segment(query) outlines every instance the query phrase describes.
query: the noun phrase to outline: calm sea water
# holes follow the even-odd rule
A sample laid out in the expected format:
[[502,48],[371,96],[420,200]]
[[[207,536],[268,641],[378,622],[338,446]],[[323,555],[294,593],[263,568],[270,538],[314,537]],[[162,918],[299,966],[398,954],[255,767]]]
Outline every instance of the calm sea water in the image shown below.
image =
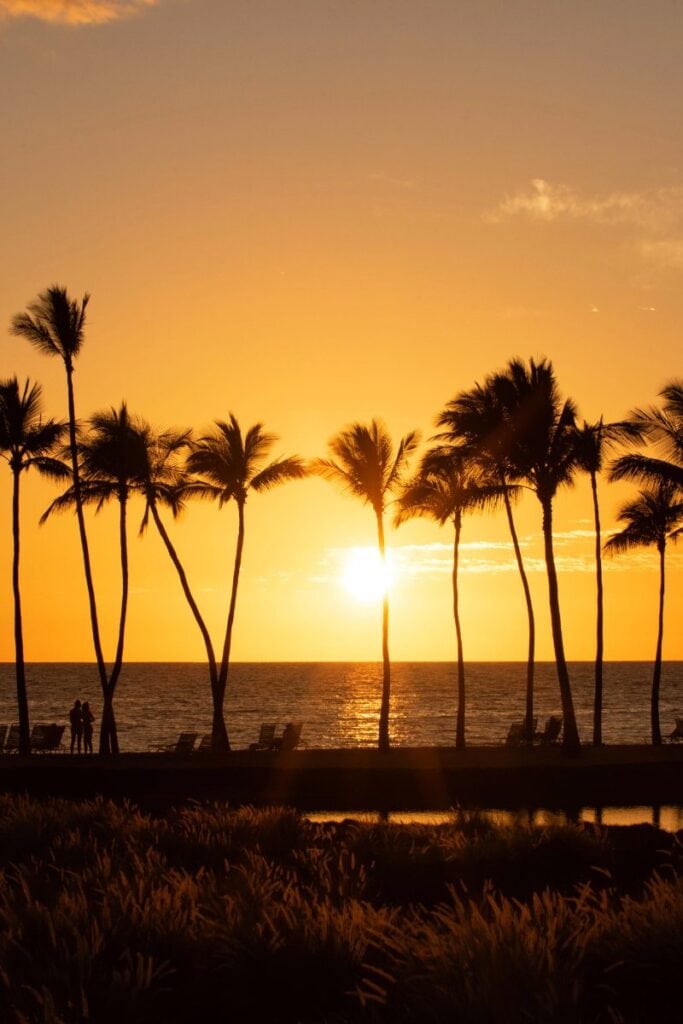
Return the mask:
[[[303,720],[302,747],[367,747],[376,743],[382,668],[376,663],[243,663],[232,666],[225,715],[233,747],[245,747],[256,738],[261,721],[276,721],[280,726],[292,719]],[[180,731],[210,732],[211,702],[206,666],[193,663],[135,663],[124,666],[115,701],[121,750],[142,751],[175,741]],[[391,741],[398,746],[453,745],[455,732],[455,671],[449,663],[395,663],[392,667]],[[499,744],[505,739],[511,721],[523,717],[526,666],[522,663],[477,663],[467,666],[467,742],[474,744]],[[649,698],[652,666],[644,662],[616,662],[605,665],[604,738],[607,743],[649,742]],[[68,710],[76,697],[89,700],[98,722],[102,701],[94,665],[49,663],[26,666],[31,715],[34,722],[67,722]],[[664,665],[661,698],[661,723],[665,735],[674,727],[674,715],[683,714],[683,662],[669,662]],[[572,663],[571,678],[581,737],[591,739],[593,663]],[[549,714],[559,712],[560,704],[554,664],[540,663],[536,673],[536,709],[540,726]],[[17,721],[13,664],[0,666],[0,723]]]

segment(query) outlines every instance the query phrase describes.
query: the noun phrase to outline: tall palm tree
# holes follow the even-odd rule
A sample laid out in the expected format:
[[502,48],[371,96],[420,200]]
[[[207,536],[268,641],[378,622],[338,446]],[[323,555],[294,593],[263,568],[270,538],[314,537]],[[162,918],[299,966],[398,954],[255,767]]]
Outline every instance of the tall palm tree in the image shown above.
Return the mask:
[[70,453],[74,494],[88,598],[92,635],[99,677],[103,694],[106,698],[108,678],[101,644],[96,600],[83,507],[77,443],[77,423],[73,383],[74,363],[83,345],[85,334],[86,311],[90,296],[85,294],[80,302],[70,298],[64,286],[53,285],[38,295],[34,301],[28,304],[27,311],[16,315],[12,321],[10,330],[15,335],[24,338],[44,354],[61,358],[66,371]]
[[676,541],[683,531],[683,501],[677,486],[664,480],[654,487],[641,490],[636,498],[624,504],[618,514],[618,520],[626,524],[621,532],[611,536],[605,545],[605,550],[610,553],[619,553],[643,546],[655,546],[658,550],[660,575],[657,641],[651,693],[651,724],[652,744],[659,745],[662,741],[659,714],[659,705],[663,636],[665,587],[665,554],[667,541]]
[[511,361],[505,371],[496,375],[493,385],[505,407],[507,419],[512,433],[512,464],[515,478],[528,484],[536,494],[542,509],[542,523],[553,641],[564,722],[563,747],[566,753],[575,756],[580,753],[580,743],[564,647],[557,575],[553,546],[553,500],[559,488],[572,484],[577,465],[576,430],[576,409],[572,399],[561,400],[553,367],[550,361],[530,359],[527,367],[519,358]]
[[463,517],[466,512],[486,508],[502,497],[500,486],[485,475],[479,466],[463,450],[456,447],[442,447],[430,451],[423,458],[417,475],[405,485],[398,498],[396,515],[394,521],[397,526],[414,517],[431,518],[440,525],[452,521],[454,528],[453,567],[452,574],[453,611],[457,648],[457,690],[456,749],[465,749],[465,705],[466,701],[464,656],[459,604],[459,552]]
[[532,744],[534,736],[535,619],[530,588],[512,510],[512,499],[517,490],[509,484],[515,470],[512,464],[513,446],[513,432],[508,420],[508,411],[498,392],[496,375],[489,375],[483,385],[476,384],[470,390],[462,392],[449,402],[437,419],[437,425],[446,429],[437,437],[465,450],[480,466],[483,472],[497,480],[503,500],[517,566],[521,580],[528,623],[527,667],[525,713],[525,737],[527,743]]
[[[262,424],[257,423],[243,435],[236,417],[231,412],[228,422],[216,421],[213,433],[200,437],[188,456],[187,464],[189,471],[198,475],[198,481],[187,490],[189,494],[216,499],[220,507],[233,500],[237,506],[238,530],[229,607],[217,686],[217,694],[221,715],[227,686],[235,611],[245,536],[245,506],[249,493],[266,491],[291,480],[303,478],[308,471],[303,461],[297,457],[281,458],[267,464],[266,460],[277,436],[264,432]],[[224,739],[218,726],[213,730],[212,747],[216,749],[223,745],[229,750],[227,732]]]
[[42,390],[40,385],[27,380],[21,388],[16,377],[0,381],[0,454],[8,463],[13,479],[12,512],[13,554],[12,582],[13,586],[16,683],[20,735],[19,750],[24,755],[30,753],[30,736],[28,703],[25,673],[22,613],[20,581],[20,482],[22,473],[32,468],[53,479],[62,479],[69,476],[69,469],[54,456],[67,425],[52,420],[42,421]]
[[[138,424],[129,414],[126,403],[122,402],[119,411],[113,408],[96,413],[90,418],[87,431],[80,434],[79,441],[79,456],[80,492],[82,504],[95,503],[97,512],[111,499],[119,502],[119,538],[121,573],[121,600],[117,641],[115,656],[104,694],[99,750],[101,754],[119,754],[119,748],[113,701],[123,662],[129,583],[127,524],[127,508],[130,494],[139,489],[145,473],[146,453]],[[72,484],[65,493],[54,500],[41,518],[42,523],[54,512],[63,511],[76,505],[75,489]]]
[[214,650],[208,629],[193,594],[185,571],[160,514],[160,507],[168,509],[175,520],[185,508],[185,499],[189,485],[188,477],[180,460],[185,457],[191,444],[191,431],[166,431],[158,432],[145,424],[140,427],[146,450],[146,469],[142,489],[145,500],[145,511],[140,530],[143,534],[151,517],[177,573],[183,592],[202,637],[206,649],[213,706],[212,749],[216,750],[229,749],[228,737],[223,714],[223,702],[219,695],[218,684],[218,672]]
[[[314,460],[311,469],[322,477],[341,485],[343,489],[372,507],[376,518],[379,551],[382,562],[386,568],[384,514],[392,493],[400,489],[409,458],[415,450],[419,442],[418,434],[413,431],[404,436],[395,450],[387,429],[381,421],[373,419],[369,425],[354,423],[332,438],[328,445],[332,458]],[[389,606],[388,593],[385,589],[383,597],[382,631],[383,681],[379,726],[378,750],[385,752],[390,748],[389,719],[391,684],[388,638]]]

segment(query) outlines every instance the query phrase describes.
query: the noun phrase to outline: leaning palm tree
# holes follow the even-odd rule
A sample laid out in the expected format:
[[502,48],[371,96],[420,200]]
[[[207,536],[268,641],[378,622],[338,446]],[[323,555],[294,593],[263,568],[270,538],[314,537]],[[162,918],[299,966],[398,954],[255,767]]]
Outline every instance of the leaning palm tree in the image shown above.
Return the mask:
[[144,423],[140,429],[144,440],[146,455],[146,469],[141,491],[145,500],[145,511],[140,530],[141,535],[145,532],[151,517],[179,578],[182,590],[202,637],[206,650],[213,707],[212,746],[214,750],[228,749],[229,745],[223,710],[223,701],[219,694],[217,665],[213,646],[208,629],[190,587],[187,575],[161,516],[160,509],[168,509],[175,520],[184,511],[189,479],[182,463],[191,444],[191,431],[156,431]]
[[0,456],[6,460],[12,473],[13,483],[12,508],[13,556],[12,578],[14,603],[14,627],[16,680],[19,726],[19,752],[27,755],[30,751],[29,712],[25,672],[20,575],[20,488],[21,474],[34,467],[41,475],[60,480],[69,476],[69,470],[60,460],[54,457],[67,425],[50,419],[42,421],[42,390],[40,385],[27,380],[21,388],[16,377],[0,381]]
[[[197,475],[197,481],[187,489],[189,494],[216,499],[221,507],[232,500],[236,504],[238,516],[238,529],[229,606],[220,667],[218,674],[217,695],[221,713],[227,688],[234,621],[245,534],[245,505],[250,492],[256,493],[271,489],[288,481],[306,476],[308,471],[303,461],[297,457],[282,458],[266,464],[269,452],[277,439],[275,435],[264,432],[262,424],[257,423],[243,435],[236,417],[231,412],[228,422],[216,420],[214,432],[198,439],[188,457],[187,466],[189,471]],[[229,748],[227,732],[223,738],[219,729],[212,734],[212,749]]]
[[515,470],[511,462],[513,432],[508,421],[508,412],[496,389],[496,376],[490,375],[482,385],[476,384],[470,390],[462,392],[449,402],[437,419],[437,425],[446,429],[437,437],[460,448],[478,463],[483,472],[497,481],[504,506],[517,566],[521,581],[527,615],[528,629],[525,725],[524,731],[526,742],[532,745],[534,736],[535,618],[530,588],[512,510],[512,500],[517,490],[509,482]]
[[511,462],[514,478],[530,486],[536,494],[542,509],[542,523],[553,641],[564,722],[563,747],[566,753],[577,756],[580,751],[580,743],[564,646],[557,575],[553,546],[553,500],[560,487],[571,485],[577,466],[576,435],[576,409],[572,399],[561,400],[552,363],[544,359],[537,362],[530,358],[528,366],[516,359],[511,361],[505,371],[496,375],[493,384],[505,409],[512,439]]
[[683,532],[683,502],[680,491],[671,482],[663,481],[657,486],[639,491],[638,497],[624,504],[618,514],[618,520],[626,524],[620,532],[610,537],[605,546],[606,552],[615,554],[645,546],[654,546],[658,550],[660,577],[657,640],[651,694],[651,724],[652,744],[659,745],[662,741],[659,714],[659,705],[663,636],[665,587],[665,554],[667,542],[676,540]]
[[[418,434],[414,431],[404,436],[395,450],[386,428],[380,421],[373,419],[369,425],[354,423],[332,438],[328,445],[333,458],[314,460],[311,467],[314,472],[331,481],[340,484],[342,488],[372,507],[376,517],[379,553],[386,568],[384,514],[392,493],[400,489],[409,458],[419,443]],[[391,683],[388,638],[389,604],[386,588],[383,597],[382,634],[383,680],[378,743],[380,751],[386,752],[390,749],[389,718]]]
[[73,487],[85,575],[94,648],[102,692],[106,696],[108,680],[100,637],[98,616],[83,506],[77,444],[77,423],[73,383],[74,363],[84,343],[86,312],[90,296],[86,293],[81,301],[70,299],[65,288],[53,284],[27,306],[27,311],[14,317],[10,328],[12,333],[24,338],[45,355],[61,357],[66,371],[69,424],[69,437]]
[[[81,502],[95,504],[98,513],[109,500],[117,500],[119,507],[119,539],[121,574],[121,600],[117,641],[114,661],[103,696],[99,751],[102,754],[119,754],[119,748],[113,701],[123,662],[129,583],[127,525],[127,508],[130,495],[139,488],[145,472],[146,454],[138,423],[129,414],[126,403],[122,402],[119,411],[113,408],[96,413],[90,418],[87,431],[81,433],[79,440],[79,466]],[[76,507],[75,489],[73,484],[65,493],[53,501],[41,518],[41,524],[53,513]]]
[[456,749],[465,749],[465,668],[459,604],[459,564],[460,544],[463,516],[468,512],[495,504],[503,495],[497,482],[484,474],[479,466],[461,448],[444,446],[427,452],[415,477],[406,483],[398,498],[394,522],[397,526],[410,519],[417,517],[429,518],[441,525],[451,521],[454,528],[453,566],[452,573],[453,611],[457,648],[457,688]]

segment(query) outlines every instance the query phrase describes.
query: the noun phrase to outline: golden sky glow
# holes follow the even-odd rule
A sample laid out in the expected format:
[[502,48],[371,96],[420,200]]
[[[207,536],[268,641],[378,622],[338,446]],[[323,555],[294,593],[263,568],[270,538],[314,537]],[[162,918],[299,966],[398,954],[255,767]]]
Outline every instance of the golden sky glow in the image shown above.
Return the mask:
[[[275,453],[323,456],[328,438],[351,421],[383,417],[395,438],[416,427],[429,437],[435,415],[448,399],[515,355],[552,357],[561,385],[587,419],[612,419],[653,400],[665,380],[682,374],[683,191],[680,48],[683,6],[661,2],[406,2],[166,0],[0,0],[0,103],[2,107],[2,273],[0,277],[2,372],[42,381],[49,415],[67,414],[62,366],[40,356],[5,330],[11,317],[53,281],[92,295],[86,344],[74,375],[80,416],[127,399],[130,408],[157,424],[203,428],[233,410],[244,427],[260,419],[282,438]],[[379,605],[356,600],[341,583],[345,551],[374,545],[374,515],[317,478],[251,497],[234,644],[236,660],[376,659],[379,655]],[[76,525],[69,515],[35,527],[54,490],[30,477],[23,486],[25,637],[28,660],[92,659]],[[447,659],[454,655],[450,592],[452,535],[427,522],[411,522],[389,535],[396,572],[391,594],[391,652],[396,659]],[[466,518],[463,533],[462,615],[466,658],[524,659],[525,609],[502,515]],[[127,656],[134,660],[202,659],[203,648],[159,539],[131,539],[131,598]],[[583,480],[556,502],[557,551],[568,657],[593,657],[593,545],[589,485]],[[648,551],[606,565],[606,655],[611,659],[652,657],[656,630],[657,555]],[[217,641],[224,625],[236,525],[234,509],[197,505],[171,530]],[[118,596],[117,521],[112,507],[90,521],[107,652],[113,653]],[[528,495],[517,511],[539,619],[538,657],[551,658],[538,503]],[[683,557],[672,552],[664,656],[683,659]],[[0,570],[6,582],[0,655],[10,659],[10,474],[0,486]],[[602,486],[606,527],[630,488]]]

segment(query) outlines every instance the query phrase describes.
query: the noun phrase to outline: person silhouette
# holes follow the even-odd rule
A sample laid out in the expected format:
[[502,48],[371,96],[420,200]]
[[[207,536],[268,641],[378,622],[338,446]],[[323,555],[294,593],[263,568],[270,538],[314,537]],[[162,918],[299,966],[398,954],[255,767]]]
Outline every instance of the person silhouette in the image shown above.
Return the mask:
[[83,731],[83,717],[80,699],[76,699],[73,706],[70,710],[69,715],[71,733],[70,754],[74,754],[74,747],[76,744],[78,755],[81,751]]
[[83,745],[85,754],[93,753],[92,741],[94,716],[90,709],[89,702],[85,701],[82,705]]
[[291,749],[296,733],[295,725],[291,721],[286,724],[284,729],[280,744],[280,749],[287,750]]

